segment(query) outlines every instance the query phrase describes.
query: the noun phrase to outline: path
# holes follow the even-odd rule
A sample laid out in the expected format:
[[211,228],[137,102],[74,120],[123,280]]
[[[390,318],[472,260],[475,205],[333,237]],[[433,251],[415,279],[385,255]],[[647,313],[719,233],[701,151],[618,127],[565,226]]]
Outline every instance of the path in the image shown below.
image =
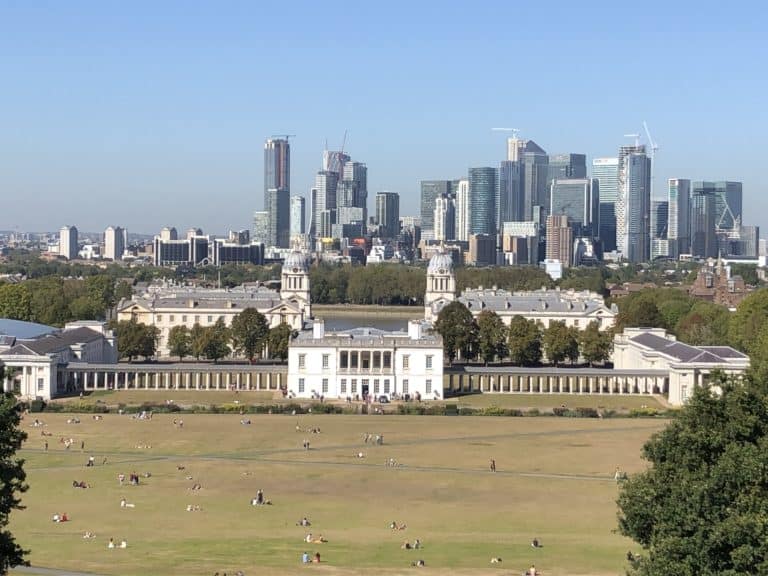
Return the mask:
[[13,568],[13,573],[25,574],[23,573],[32,574],[36,576],[101,576],[93,573],[91,573],[70,571],[61,569],[30,566],[28,567],[21,566]]

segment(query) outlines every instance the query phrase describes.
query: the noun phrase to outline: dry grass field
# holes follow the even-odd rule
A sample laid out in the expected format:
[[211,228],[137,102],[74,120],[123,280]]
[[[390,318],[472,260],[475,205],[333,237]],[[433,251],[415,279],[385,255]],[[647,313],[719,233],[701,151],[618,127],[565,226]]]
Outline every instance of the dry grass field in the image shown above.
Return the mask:
[[[204,575],[242,570],[247,576],[273,574],[402,574],[417,571],[428,574],[520,574],[533,563],[546,575],[615,575],[621,573],[630,542],[615,533],[617,487],[612,475],[616,465],[631,473],[642,469],[640,446],[665,423],[657,420],[535,418],[289,415],[250,416],[251,425],[240,424],[240,415],[155,415],[152,420],[137,420],[128,415],[107,414],[97,421],[89,414],[79,415],[81,424],[67,424],[70,414],[39,414],[51,436],[44,438],[29,415],[23,423],[30,436],[23,452],[31,490],[24,496],[25,511],[13,513],[11,529],[30,552],[31,564],[109,575],[167,574]],[[142,475],[139,486],[119,486],[118,473]],[[299,562],[302,552],[321,553],[321,565],[304,566]],[[250,502],[260,488],[273,505],[253,507]],[[303,539],[308,530],[329,540],[323,544],[306,544]],[[365,433],[384,435],[382,446],[363,443]],[[128,541],[127,549],[107,549],[108,538]],[[421,550],[402,550],[401,543],[419,538]],[[66,512],[71,521],[53,524],[51,515]],[[407,524],[407,530],[390,531],[391,521]],[[309,529],[295,525],[305,515],[313,522]],[[66,451],[59,438],[73,438],[73,447]],[[89,482],[90,489],[73,488],[74,480]],[[491,457],[497,461],[497,473],[487,470]],[[418,569],[409,564],[423,558],[427,567]],[[537,550],[529,544],[534,536],[544,544]],[[136,507],[120,508],[121,497]],[[97,535],[92,540],[81,537],[87,530]],[[187,505],[200,506],[200,511],[186,512]],[[502,564],[490,564],[491,557],[502,557]],[[92,454],[97,465],[84,466]],[[310,450],[301,448],[307,438]]]

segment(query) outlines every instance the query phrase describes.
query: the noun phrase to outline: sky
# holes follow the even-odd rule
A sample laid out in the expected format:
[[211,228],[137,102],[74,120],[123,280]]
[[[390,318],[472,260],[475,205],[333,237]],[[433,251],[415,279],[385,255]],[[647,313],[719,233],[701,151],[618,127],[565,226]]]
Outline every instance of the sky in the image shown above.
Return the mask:
[[325,144],[337,149],[347,131],[345,152],[367,164],[370,208],[377,191],[399,192],[402,216],[419,213],[419,180],[463,178],[470,166],[494,166],[505,157],[505,133],[491,131],[491,127],[513,127],[551,153],[584,153],[590,158],[615,155],[627,133],[642,132],[645,120],[659,146],[654,167],[654,196],[663,195],[668,177],[744,182],[744,223],[768,228],[768,176],[765,159],[768,3],[755,1],[717,2],[429,1],[344,2],[290,1],[52,1],[0,0],[0,230],[47,231],[72,223],[82,231],[99,231],[116,224],[138,233],[157,233],[162,226],[201,227],[207,234],[252,227],[252,212],[263,208],[263,142],[273,134],[292,134],[291,193],[308,196]]

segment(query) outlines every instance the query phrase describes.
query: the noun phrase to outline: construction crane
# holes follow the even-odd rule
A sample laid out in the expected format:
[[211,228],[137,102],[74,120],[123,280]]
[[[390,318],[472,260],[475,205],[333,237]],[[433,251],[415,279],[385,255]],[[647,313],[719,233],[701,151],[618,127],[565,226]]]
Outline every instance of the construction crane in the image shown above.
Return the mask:
[[639,146],[639,142],[640,134],[638,133],[630,133],[628,134],[624,134],[625,139],[626,138],[633,138],[635,141],[635,147]]
[[516,128],[497,127],[493,127],[490,131],[507,132],[512,132],[511,137],[513,138],[517,138],[518,134],[519,134],[520,130]]
[[651,152],[650,156],[652,161],[654,160],[656,151],[660,148],[659,147],[656,141],[654,141],[650,133],[647,123],[643,120],[643,124],[650,148],[651,148]]
[[287,140],[288,140],[293,137],[297,137],[296,136],[295,134],[274,134],[270,137],[273,138],[281,138]]

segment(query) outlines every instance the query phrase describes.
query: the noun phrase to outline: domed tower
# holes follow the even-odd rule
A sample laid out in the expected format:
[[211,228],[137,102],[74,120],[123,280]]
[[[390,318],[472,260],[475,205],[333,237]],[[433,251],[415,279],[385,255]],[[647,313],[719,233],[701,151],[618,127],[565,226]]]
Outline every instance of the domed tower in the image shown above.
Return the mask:
[[437,316],[444,305],[455,300],[456,284],[453,269],[453,261],[449,254],[441,250],[433,255],[429,262],[427,270],[427,283],[424,301],[425,307],[425,319],[432,322],[436,320]]
[[307,256],[303,253],[298,251],[292,251],[286,257],[282,266],[281,279],[281,299],[296,302],[304,312],[305,318],[311,317],[310,283],[309,274],[309,265]]

